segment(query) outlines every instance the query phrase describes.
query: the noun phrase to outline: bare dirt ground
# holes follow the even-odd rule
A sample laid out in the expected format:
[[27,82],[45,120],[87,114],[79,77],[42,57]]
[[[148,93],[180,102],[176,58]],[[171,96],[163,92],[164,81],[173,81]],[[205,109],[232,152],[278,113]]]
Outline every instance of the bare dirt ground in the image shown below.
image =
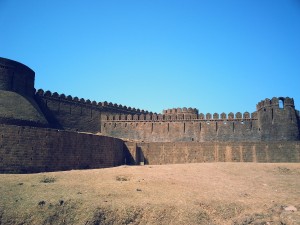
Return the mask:
[[300,164],[217,163],[203,163],[201,164],[193,164],[130,166],[91,170],[79,170],[60,172],[21,175],[17,174],[0,174],[0,225],[7,224],[96,224],[216,224],[225,225],[230,224],[237,225],[256,224],[281,225],[300,224]]

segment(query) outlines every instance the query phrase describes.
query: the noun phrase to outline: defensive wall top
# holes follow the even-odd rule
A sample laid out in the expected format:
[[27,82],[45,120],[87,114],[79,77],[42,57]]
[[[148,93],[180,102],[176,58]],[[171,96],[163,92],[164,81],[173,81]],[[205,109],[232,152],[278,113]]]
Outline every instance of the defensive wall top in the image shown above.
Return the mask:
[[8,69],[20,72],[23,72],[34,75],[35,74],[34,71],[27,66],[19,62],[5,58],[0,57],[0,68],[4,69]]
[[171,109],[163,110],[163,114],[167,115],[178,114],[198,114],[198,110],[195,108],[188,108],[184,107],[182,108],[175,108]]
[[80,105],[87,107],[92,107],[96,109],[109,109],[113,111],[120,112],[135,114],[152,113],[147,111],[130,107],[124,106],[120,104],[115,104],[107,101],[101,102],[92,101],[88,99],[73,97],[71,95],[59,94],[57,92],[45,91],[43,89],[39,89],[36,93],[36,95],[44,98],[59,101],[73,104]]
[[[243,114],[240,112],[235,113],[235,114],[231,112],[227,114],[223,112],[222,114],[214,113],[213,114],[209,113],[205,114],[197,112],[199,111],[195,108],[175,108],[171,109],[163,110],[162,114],[151,113],[147,113],[132,115],[124,115],[120,114],[114,115],[103,115],[103,120],[112,121],[182,121],[186,120],[203,121],[219,121],[217,120],[229,121],[258,120],[257,113],[261,110],[268,107],[279,108],[285,109],[289,107],[295,108],[293,98],[287,97],[273,97],[271,100],[268,98],[259,102],[256,107],[258,110],[250,114],[249,112],[244,112]],[[299,116],[300,112],[296,110],[297,115]]]
[[257,111],[259,111],[263,109],[268,107],[281,108],[285,108],[290,107],[294,108],[294,99],[289,97],[273,97],[271,100],[268,98],[259,102],[256,107],[257,109]]
[[232,121],[237,120],[235,121],[252,120],[257,120],[257,112],[250,113],[248,112],[243,113],[243,115],[240,111],[235,114],[231,112],[231,113],[228,114],[224,113],[219,114],[217,113],[213,113],[215,114],[208,113],[204,115],[203,113],[197,114],[158,114],[154,113],[129,115],[120,114],[112,115],[103,115],[102,118],[103,120],[112,121],[186,121],[184,120],[191,121],[216,121],[220,120],[225,121]]

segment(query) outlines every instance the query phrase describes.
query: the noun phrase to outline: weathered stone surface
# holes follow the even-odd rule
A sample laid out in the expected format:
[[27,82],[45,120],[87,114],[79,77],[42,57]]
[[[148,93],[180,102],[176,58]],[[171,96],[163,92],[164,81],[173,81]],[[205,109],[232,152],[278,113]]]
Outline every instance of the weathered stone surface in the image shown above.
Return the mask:
[[[253,142],[204,142],[200,143],[194,142],[178,142],[174,143],[168,142],[154,142],[150,143],[136,142],[129,142],[125,142],[126,147],[131,156],[130,161],[131,164],[140,164],[140,162],[144,162],[146,164],[164,164],[187,163],[218,162],[268,162],[272,163],[287,162],[300,162],[300,142],[293,141],[287,142],[283,141]],[[285,145],[285,149],[281,147]]]
[[[146,111],[116,104],[109,102],[97,102],[60,93],[34,89],[34,71],[22,64],[8,59],[0,58],[0,171],[38,172],[79,168],[96,168],[120,165],[126,157],[126,163],[137,164],[143,163],[150,164],[181,163],[196,162],[299,162],[300,120],[299,111],[295,110],[294,99],[287,97],[282,97],[263,100],[257,104],[255,112],[220,113],[199,113],[197,109],[189,108],[176,108],[164,110],[162,114],[150,113]],[[100,133],[113,138],[84,134],[78,132]],[[132,140],[132,142],[126,142],[126,146],[123,150],[123,142],[117,138]],[[45,127],[53,129],[38,128]]]
[[119,139],[95,135],[51,129],[9,125],[2,124],[0,127],[0,172],[11,172],[18,173],[39,172],[78,169],[98,168],[118,166],[124,164],[123,145],[123,141]]

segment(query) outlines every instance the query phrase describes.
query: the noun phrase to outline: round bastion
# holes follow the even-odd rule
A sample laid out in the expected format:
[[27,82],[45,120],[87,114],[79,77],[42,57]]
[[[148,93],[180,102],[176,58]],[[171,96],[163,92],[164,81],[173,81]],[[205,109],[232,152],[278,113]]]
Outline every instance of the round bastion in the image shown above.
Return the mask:
[[10,91],[18,93],[24,96],[28,96],[31,97],[33,96],[35,91],[34,87],[34,83],[35,75],[34,71],[25,65],[16,61],[0,57],[0,90],[6,91]]

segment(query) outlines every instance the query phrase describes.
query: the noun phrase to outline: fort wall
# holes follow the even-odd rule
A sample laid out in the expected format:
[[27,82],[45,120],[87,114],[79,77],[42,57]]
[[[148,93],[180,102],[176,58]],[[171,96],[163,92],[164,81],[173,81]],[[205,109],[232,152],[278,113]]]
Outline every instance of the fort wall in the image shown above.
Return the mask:
[[[300,140],[299,124],[299,112],[295,110],[293,98],[273,98],[272,100],[266,99],[257,105],[257,111],[250,114],[249,112],[241,113],[216,113],[198,114],[198,110],[190,108],[182,108],[164,110],[162,114],[151,114],[129,115],[116,114],[114,115],[102,115],[101,132],[106,135],[115,137],[148,142],[170,142],[193,141],[197,142],[214,141],[277,141],[281,140],[292,141],[296,141]],[[282,107],[279,107],[279,101],[282,101]]]
[[110,136],[134,140],[141,140],[147,142],[173,142],[190,141],[194,142],[217,141],[256,141],[260,140],[260,133],[256,113],[252,113],[250,118],[250,113],[246,112],[243,114],[239,112],[235,114],[231,113],[227,114],[223,113],[220,115],[216,113],[213,114],[207,113],[205,117],[202,113],[198,114],[186,114],[184,109],[179,111],[185,114],[159,114],[133,115],[126,115],[102,116],[102,125],[101,130],[103,134]]
[[116,137],[133,140],[141,140],[147,142],[174,142],[189,141],[194,142],[217,141],[256,141],[260,140],[260,132],[258,127],[257,120],[237,121],[221,121],[217,120],[213,121],[191,120],[193,121],[109,121],[103,122],[102,133],[106,135]]
[[297,110],[295,110],[294,101],[293,99],[288,97],[284,98],[283,97],[277,98],[273,97],[271,100],[267,98],[257,104],[257,112],[259,124],[262,140],[300,140],[299,123],[299,116]]
[[300,162],[300,141],[269,141],[265,142],[205,142],[201,143],[193,142],[179,142],[175,143],[165,142],[150,143],[132,142],[125,142],[128,151],[132,157],[127,160],[133,164],[138,164],[143,163],[151,165],[163,164],[184,163],[222,162],[249,162],[268,163],[291,162]]
[[[34,85],[35,74],[31,69],[20,63],[8,59],[0,58],[0,107],[0,152],[0,172],[37,172],[63,170],[108,167],[120,165],[126,161],[127,164],[154,164],[204,162],[300,162],[300,113],[295,108],[293,99],[288,97],[282,97],[263,100],[257,104],[255,113],[212,113],[203,114],[192,108],[177,108],[164,110],[162,114],[157,114],[142,110],[111,103],[92,101],[55,92],[45,91],[41,89],[35,92]],[[107,136],[101,136],[87,133],[100,133]],[[129,141],[124,144],[124,139]]]
[[40,89],[36,92],[35,98],[38,104],[47,118],[52,127],[62,129],[77,131],[91,132],[94,133],[101,132],[101,114],[104,113],[108,115],[113,115],[117,113],[122,113],[126,115],[131,114],[137,114],[148,113],[148,111],[133,108],[111,103],[112,102],[99,102],[87,100],[83,99],[84,98],[73,97],[69,95],[59,94],[56,92],[53,93],[49,91],[44,92],[44,90]]
[[96,135],[43,128],[8,125],[1,124],[0,127],[0,172],[13,172],[17,173],[36,172],[55,171],[77,169],[100,168],[117,166],[123,164],[124,160],[123,145],[123,141],[118,139]]

